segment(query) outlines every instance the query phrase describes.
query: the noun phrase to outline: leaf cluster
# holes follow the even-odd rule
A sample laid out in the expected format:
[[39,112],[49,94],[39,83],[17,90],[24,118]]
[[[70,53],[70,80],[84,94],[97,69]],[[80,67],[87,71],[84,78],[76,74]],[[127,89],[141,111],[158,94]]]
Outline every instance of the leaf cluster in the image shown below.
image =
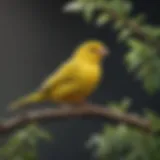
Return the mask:
[[5,160],[36,160],[37,158],[37,149],[36,151],[37,145],[40,139],[46,140],[50,140],[51,137],[47,131],[46,131],[34,124],[30,124],[24,128],[17,131],[10,136],[5,144],[6,145],[1,146],[0,151],[0,159]]
[[70,1],[64,6],[63,11],[71,13],[77,13],[81,14],[86,21],[88,23],[93,21],[96,25],[100,27],[109,23],[112,22],[114,28],[118,33],[117,38],[119,42],[124,42],[129,46],[129,51],[125,55],[124,59],[126,67],[129,72],[134,72],[138,79],[142,80],[144,87],[149,94],[153,94],[160,90],[160,46],[159,48],[160,40],[160,26],[153,26],[146,23],[146,16],[143,14],[139,14],[135,16],[131,16],[132,14],[133,5],[130,0],[74,0]]
[[[159,151],[160,147],[160,135],[156,135],[154,134],[160,131],[160,120],[159,116],[152,112],[148,110],[147,109],[144,113],[145,117],[149,119],[151,121],[153,129],[151,130],[154,132],[148,133],[144,132],[139,130],[139,129],[127,126],[125,123],[117,125],[116,126],[107,124],[100,133],[95,134],[88,140],[87,144],[87,148],[90,148],[94,150],[93,155],[95,157],[101,160],[111,159],[114,160],[119,160],[120,158],[124,160],[158,160],[160,159],[160,155]],[[126,98],[120,102],[112,102],[111,101],[110,106],[113,110],[114,108],[122,112],[126,112],[129,108],[130,104],[128,100]]]

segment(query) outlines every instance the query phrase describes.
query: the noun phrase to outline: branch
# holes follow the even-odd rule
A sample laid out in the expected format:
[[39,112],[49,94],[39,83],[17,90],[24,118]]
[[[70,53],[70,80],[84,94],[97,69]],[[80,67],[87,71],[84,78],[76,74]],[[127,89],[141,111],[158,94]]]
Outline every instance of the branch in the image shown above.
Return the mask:
[[48,108],[36,110],[32,110],[27,112],[24,114],[24,113],[11,117],[7,119],[0,124],[0,134],[4,134],[9,133],[13,130],[19,127],[32,122],[35,121],[53,120],[60,119],[64,119],[76,117],[99,117],[116,121],[120,122],[124,122],[128,124],[139,128],[147,132],[149,132],[151,131],[151,127],[149,121],[143,118],[138,117],[138,115],[128,114],[126,114],[106,108],[103,107],[98,105],[88,105],[90,106],[85,106],[74,108]]

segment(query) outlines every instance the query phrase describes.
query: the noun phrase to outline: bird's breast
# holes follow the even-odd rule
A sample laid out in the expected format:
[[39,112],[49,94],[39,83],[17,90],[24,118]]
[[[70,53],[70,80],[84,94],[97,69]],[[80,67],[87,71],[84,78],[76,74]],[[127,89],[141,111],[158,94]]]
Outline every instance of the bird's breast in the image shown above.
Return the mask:
[[92,90],[96,88],[99,83],[99,82],[101,78],[101,73],[102,71],[100,67],[98,66],[94,66],[86,65],[85,67],[85,65],[81,67],[79,72],[78,75],[79,73],[79,78],[81,83],[82,89],[85,89],[86,90],[86,94],[92,92]]

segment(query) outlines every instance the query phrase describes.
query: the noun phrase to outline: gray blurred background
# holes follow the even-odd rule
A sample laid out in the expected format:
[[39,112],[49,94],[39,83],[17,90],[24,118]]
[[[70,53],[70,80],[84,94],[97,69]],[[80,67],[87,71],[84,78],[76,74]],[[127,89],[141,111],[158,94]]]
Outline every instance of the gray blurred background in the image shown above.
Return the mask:
[[[145,106],[152,106],[156,111],[160,111],[159,106],[160,104],[159,99],[160,93],[150,98],[144,91],[140,82],[135,79],[133,75],[127,73],[123,63],[123,54],[127,51],[127,47],[117,42],[115,33],[111,26],[105,26],[101,28],[97,28],[93,25],[85,23],[79,15],[67,15],[62,12],[62,8],[66,0],[36,0],[32,1],[16,0],[2,0],[0,3],[0,96],[1,98],[0,103],[1,117],[5,114],[6,107],[8,103],[21,95],[25,94],[36,88],[44,79],[51,72],[64,60],[70,55],[75,46],[86,39],[95,38],[102,40],[110,47],[111,55],[104,64],[105,74],[103,81],[97,91],[91,96],[91,100],[96,103],[103,104],[110,100],[119,100],[126,96],[128,96],[134,99],[133,110],[140,111]],[[59,121],[44,125],[54,134],[54,140],[49,144],[41,144],[40,149],[41,153],[40,160],[44,159],[49,160],[69,160],[73,159],[78,160],[92,159],[90,151],[86,150],[84,144],[91,134],[100,130],[104,123],[104,121],[99,119],[84,119],[78,118],[76,119]],[[136,13],[143,12],[148,14],[148,22],[152,24],[159,25],[160,21],[159,16],[160,12],[159,10],[160,2],[157,0],[134,0],[135,7],[134,14]]]

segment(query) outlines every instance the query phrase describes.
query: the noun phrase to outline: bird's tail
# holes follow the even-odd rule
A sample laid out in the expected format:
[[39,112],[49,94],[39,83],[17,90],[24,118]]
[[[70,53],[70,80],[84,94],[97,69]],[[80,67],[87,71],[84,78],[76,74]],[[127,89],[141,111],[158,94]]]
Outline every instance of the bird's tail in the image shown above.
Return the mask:
[[23,107],[27,106],[29,104],[40,102],[42,102],[44,99],[43,93],[41,92],[34,92],[30,94],[22,97],[19,99],[13,102],[9,105],[9,109],[11,110],[15,110],[20,108]]

